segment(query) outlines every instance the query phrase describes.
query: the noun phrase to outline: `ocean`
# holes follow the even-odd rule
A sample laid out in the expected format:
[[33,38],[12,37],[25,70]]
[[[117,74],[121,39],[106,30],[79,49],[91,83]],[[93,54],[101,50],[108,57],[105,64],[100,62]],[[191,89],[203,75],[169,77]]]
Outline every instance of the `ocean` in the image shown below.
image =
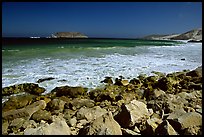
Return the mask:
[[191,43],[176,41],[145,40],[136,39],[8,39],[2,46],[2,88],[5,87],[17,84],[28,83],[35,83],[39,79],[50,77],[56,78],[49,81],[45,81],[38,84],[46,89],[45,94],[49,92],[56,87],[68,85],[69,86],[81,86],[89,88],[90,90],[104,84],[100,82],[108,75],[114,79],[123,76],[124,78],[129,80],[135,78],[141,74],[154,75],[151,71],[157,71],[165,73],[168,73],[185,70],[192,70],[202,65],[202,43]]

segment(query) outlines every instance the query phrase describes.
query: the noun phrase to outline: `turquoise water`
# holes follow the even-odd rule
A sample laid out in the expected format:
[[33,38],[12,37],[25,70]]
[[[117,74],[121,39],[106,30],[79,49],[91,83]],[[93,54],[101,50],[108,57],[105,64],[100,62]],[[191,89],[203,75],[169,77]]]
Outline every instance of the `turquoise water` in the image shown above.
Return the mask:
[[[173,41],[158,41],[114,39],[98,39],[60,40],[53,42],[48,39],[42,43],[38,42],[37,44],[29,43],[24,43],[22,44],[18,43],[11,45],[2,45],[2,87],[28,82],[35,82],[39,79],[49,77],[54,77],[55,79],[50,81],[46,81],[40,84],[40,86],[45,87],[47,93],[56,87],[65,85],[74,86],[82,86],[87,87],[90,89],[102,85],[101,81],[107,76],[115,78],[121,75],[128,79],[136,77],[140,74],[144,73],[152,76],[152,71],[158,71],[166,73],[177,71],[181,71],[185,69],[193,69],[201,65],[202,65],[202,43],[189,43]],[[63,79],[67,81],[58,82]],[[180,59],[185,58],[185,61]]]

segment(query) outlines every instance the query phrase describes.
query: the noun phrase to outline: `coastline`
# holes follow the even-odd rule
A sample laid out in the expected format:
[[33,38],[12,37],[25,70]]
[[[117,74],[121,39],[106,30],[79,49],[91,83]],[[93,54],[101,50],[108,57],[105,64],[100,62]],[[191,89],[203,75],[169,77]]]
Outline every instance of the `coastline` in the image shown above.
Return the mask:
[[[197,135],[202,134],[202,65],[194,70],[185,71],[166,74],[159,72],[154,72],[156,76],[149,76],[141,75],[130,80],[125,79],[120,76],[114,80],[110,77],[106,77],[102,82],[105,83],[103,87],[98,87],[88,92],[86,87],[75,86],[77,87],[63,86],[54,88],[51,92],[45,95],[42,95],[46,90],[35,83],[24,83],[14,86],[6,87],[2,89],[2,95],[9,95],[23,91],[27,94],[10,97],[9,101],[4,102],[2,106],[2,129],[3,127],[2,134],[56,134],[58,133],[66,135],[93,135],[97,134],[112,135],[118,134],[125,135],[176,135],[188,135],[186,134]],[[106,130],[102,129],[96,127],[105,127]],[[138,113],[137,107],[139,108],[141,113]],[[61,124],[63,128],[59,128],[60,123]],[[165,129],[167,133],[161,132]],[[21,123],[16,125],[13,123]],[[112,126],[111,123],[107,121],[112,121]],[[188,119],[190,116],[192,120]],[[103,117],[105,121],[101,120]],[[50,132],[54,130],[57,132]],[[169,127],[172,131],[168,130]],[[178,119],[184,119],[179,121]]]

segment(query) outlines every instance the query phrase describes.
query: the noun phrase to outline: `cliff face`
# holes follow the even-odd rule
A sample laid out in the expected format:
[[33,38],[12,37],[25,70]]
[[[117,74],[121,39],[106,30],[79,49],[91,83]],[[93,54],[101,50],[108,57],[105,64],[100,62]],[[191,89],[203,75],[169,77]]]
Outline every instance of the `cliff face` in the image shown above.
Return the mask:
[[79,32],[58,32],[54,34],[50,37],[55,38],[89,38],[87,36]]
[[202,28],[198,29],[196,29],[180,34],[163,35],[151,35],[144,37],[144,39],[148,39],[159,40],[181,40],[196,41],[202,41]]

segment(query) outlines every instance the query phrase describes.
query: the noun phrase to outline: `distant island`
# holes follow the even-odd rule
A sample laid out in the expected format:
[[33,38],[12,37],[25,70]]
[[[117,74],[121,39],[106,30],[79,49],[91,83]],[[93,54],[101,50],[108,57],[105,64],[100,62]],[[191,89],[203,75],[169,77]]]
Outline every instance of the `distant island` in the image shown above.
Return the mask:
[[51,38],[87,38],[89,37],[79,32],[56,32],[56,33],[51,35]]
[[155,40],[187,40],[189,42],[202,42],[202,28],[197,29],[191,30],[189,31],[181,34],[177,34],[163,35],[150,35],[143,37],[144,39]]

